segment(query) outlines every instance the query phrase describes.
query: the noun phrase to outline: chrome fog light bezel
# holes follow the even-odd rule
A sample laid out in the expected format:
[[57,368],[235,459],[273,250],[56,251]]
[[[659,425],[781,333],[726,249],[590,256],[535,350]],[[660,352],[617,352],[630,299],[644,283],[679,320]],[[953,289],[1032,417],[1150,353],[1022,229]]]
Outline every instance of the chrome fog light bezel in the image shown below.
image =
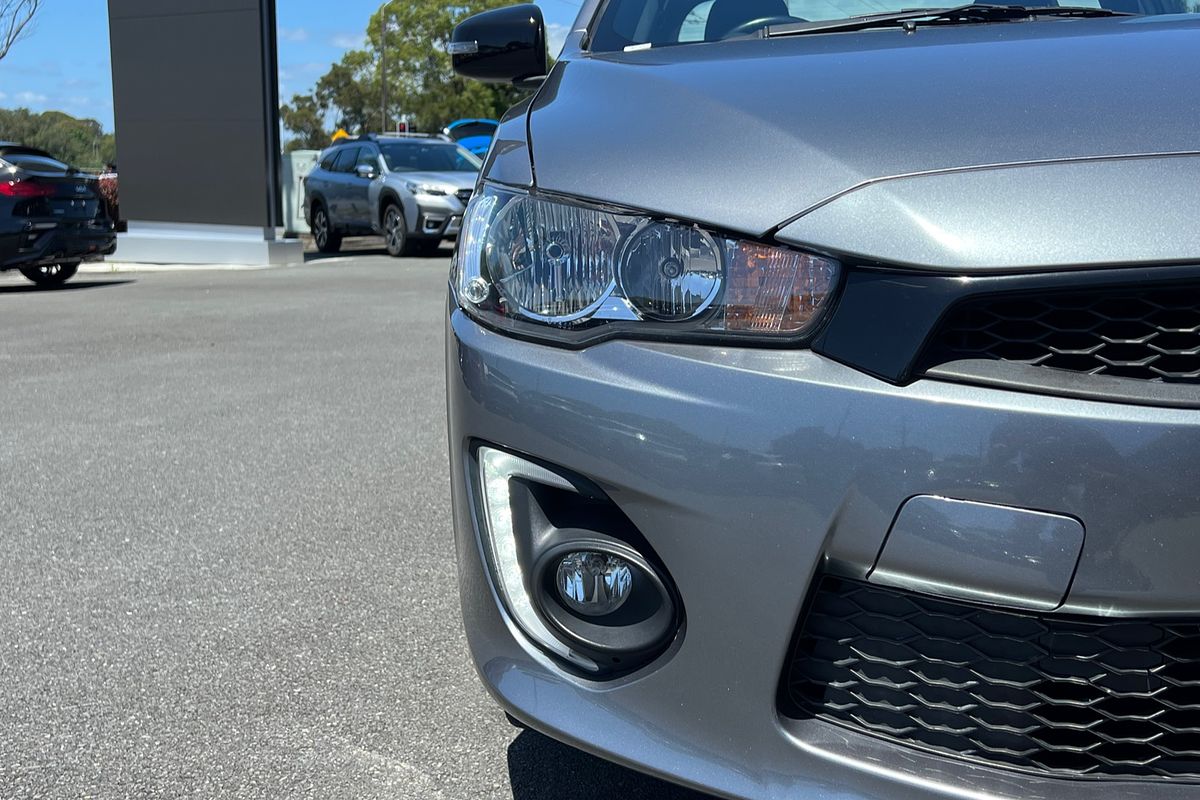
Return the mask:
[[[674,592],[655,567],[633,547],[617,540],[581,531],[565,534],[539,557],[533,569],[533,579],[535,603],[554,631],[567,640],[580,652],[611,668],[646,660],[661,652],[671,640],[678,626],[677,603]],[[633,588],[627,601],[607,616],[588,616],[578,613],[562,601],[554,580],[558,565],[566,554],[587,550],[617,556],[634,568]]]
[[511,480],[527,479],[572,492],[577,491],[571,483],[561,476],[535,463],[503,451],[488,447],[480,447],[477,451],[481,513],[480,537],[493,585],[510,617],[523,632],[538,644],[559,657],[588,672],[597,672],[599,667],[593,659],[575,651],[551,632],[535,608],[526,573],[521,564],[520,545],[512,518],[511,503]]
[[[471,446],[469,489],[473,496],[476,536],[487,577],[499,606],[518,639],[552,657],[568,670],[593,680],[611,679],[645,666],[665,652],[683,631],[683,611],[679,596],[653,550],[620,509],[600,489],[585,478],[478,441]],[[569,609],[558,597],[553,578],[561,558],[573,551],[595,551],[620,557],[635,571],[636,587],[628,600],[610,614],[590,618]],[[569,522],[544,510],[567,507]]]

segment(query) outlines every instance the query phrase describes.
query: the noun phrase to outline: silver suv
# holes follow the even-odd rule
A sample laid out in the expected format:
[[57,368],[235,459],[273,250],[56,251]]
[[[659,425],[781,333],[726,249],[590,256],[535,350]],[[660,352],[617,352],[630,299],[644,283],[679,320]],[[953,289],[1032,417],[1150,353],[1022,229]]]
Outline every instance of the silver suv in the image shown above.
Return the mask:
[[345,235],[383,235],[390,256],[435,253],[443,240],[456,238],[482,162],[465,148],[439,138],[421,135],[399,136],[366,136],[339,142],[322,153],[319,164],[305,181],[305,213],[319,251],[327,253],[337,252]]

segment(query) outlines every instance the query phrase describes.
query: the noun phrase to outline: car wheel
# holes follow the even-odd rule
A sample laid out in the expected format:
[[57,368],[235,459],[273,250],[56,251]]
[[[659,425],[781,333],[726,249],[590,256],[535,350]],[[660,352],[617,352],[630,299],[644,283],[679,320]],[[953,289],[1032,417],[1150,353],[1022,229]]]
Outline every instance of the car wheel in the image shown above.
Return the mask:
[[25,277],[39,286],[48,287],[60,286],[76,274],[79,266],[78,262],[26,267],[19,269]]
[[312,232],[315,245],[320,252],[327,253],[335,253],[339,251],[342,240],[342,236],[333,230],[328,214],[323,204],[318,204],[313,212],[312,219]]
[[409,241],[402,211],[399,206],[390,203],[384,211],[383,226],[386,248],[389,255],[395,257],[409,254]]

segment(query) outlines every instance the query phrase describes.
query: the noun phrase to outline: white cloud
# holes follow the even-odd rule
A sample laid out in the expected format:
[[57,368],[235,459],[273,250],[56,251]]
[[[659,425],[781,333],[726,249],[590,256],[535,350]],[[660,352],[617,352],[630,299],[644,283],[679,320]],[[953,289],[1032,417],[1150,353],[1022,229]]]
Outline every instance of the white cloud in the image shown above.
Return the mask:
[[558,23],[549,23],[546,27],[547,42],[550,54],[555,58],[560,54],[570,29],[569,26]]
[[18,102],[27,104],[36,105],[45,104],[49,99],[46,95],[29,91],[22,91],[13,96]]
[[2,101],[6,100],[8,96],[5,92],[1,91],[0,92],[0,101]]
[[280,39],[291,42],[303,42],[308,40],[309,36],[308,31],[303,28],[284,28],[280,27],[278,31],[278,35]]
[[358,48],[363,46],[366,40],[364,35],[360,34],[353,34],[341,33],[333,35],[330,39],[330,42],[333,46],[345,49]]

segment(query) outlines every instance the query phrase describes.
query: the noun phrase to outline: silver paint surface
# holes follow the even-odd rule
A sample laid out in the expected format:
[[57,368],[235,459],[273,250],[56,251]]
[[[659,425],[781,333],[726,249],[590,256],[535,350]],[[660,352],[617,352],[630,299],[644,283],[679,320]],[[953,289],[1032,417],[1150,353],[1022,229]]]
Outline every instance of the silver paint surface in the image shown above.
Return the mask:
[[1058,162],[932,174],[880,181],[844,194],[795,221],[777,233],[780,240],[896,264],[908,264],[960,273],[978,270],[1027,270],[1052,267],[1152,264],[1200,258],[1200,195],[1200,155]]
[[933,595],[1032,610],[1051,610],[1061,605],[1066,595],[1084,544],[1084,525],[1072,517],[1019,508],[924,495],[906,501],[889,532],[881,554],[869,576],[870,582]]
[[[924,30],[912,35],[893,30],[659,48],[640,52],[586,56],[559,63],[534,102],[529,122],[538,187],[693,220],[753,235],[762,235],[827,199],[867,181],[934,170],[1061,159],[1197,151],[1200,116],[1200,21],[1144,19],[1057,20]],[[1135,202],[1146,187],[1126,188],[1131,216],[1158,213]],[[1054,211],[1025,205],[1030,215]]]
[[[776,712],[776,691],[812,577],[820,570],[866,580],[905,501],[920,495],[1047,511],[1084,523],[1087,535],[1066,525],[1039,551],[1016,525],[991,524],[1012,551],[977,554],[993,570],[976,585],[1002,588],[1024,603],[1050,602],[1074,546],[1079,566],[1054,613],[1119,617],[1200,615],[1200,503],[1188,477],[1200,471],[1200,416],[1195,411],[1047,397],[925,380],[895,387],[810,352],[611,341],[574,352],[507,338],[452,310],[446,329],[451,472],[463,613],[472,654],[485,685],[510,713],[558,739],[635,768],[725,797],[753,800],[1183,800],[1199,796],[1196,786],[1052,780],[929,755],[816,721],[784,720]],[[507,120],[484,178],[704,223],[714,228],[895,263],[967,271],[1200,258],[1194,153],[1200,148],[1200,21],[1180,19],[1067,20],[925,29],[908,36],[893,30],[666,48],[599,56],[586,53],[586,27],[600,0],[588,0],[568,36],[562,58],[524,115]],[[468,445],[479,439],[577,472],[600,486],[646,537],[671,574],[689,616],[685,633],[653,665],[612,682],[592,682],[568,673],[528,641],[505,614],[486,575],[467,486]],[[946,560],[932,563],[923,578],[969,587],[976,573]],[[1053,560],[1052,568],[1013,566],[1023,557]]]
[[[1049,398],[925,381],[897,388],[808,352],[609,342],[579,352],[532,344],[487,331],[456,310],[449,319],[447,362],[451,468],[464,621],[475,662],[486,685],[507,710],[544,732],[607,758],[727,797],[756,799],[923,800],[948,797],[1003,800],[1180,800],[1197,796],[1195,786],[1045,780],[925,755],[820,723],[797,724],[776,715],[776,689],[811,577],[819,567],[865,579],[898,510],[910,496],[926,494],[1060,511],[1087,521],[1088,535],[1077,577],[1061,613],[1135,614],[1200,613],[1196,574],[1198,503],[1184,482],[1162,479],[1200,471],[1200,416],[1193,412]],[[479,438],[563,466],[596,482],[643,532],[672,575],[689,616],[686,634],[649,668],[612,683],[595,683],[569,675],[527,641],[501,610],[484,572],[465,481],[467,444]],[[711,592],[715,575],[737,590]]]

